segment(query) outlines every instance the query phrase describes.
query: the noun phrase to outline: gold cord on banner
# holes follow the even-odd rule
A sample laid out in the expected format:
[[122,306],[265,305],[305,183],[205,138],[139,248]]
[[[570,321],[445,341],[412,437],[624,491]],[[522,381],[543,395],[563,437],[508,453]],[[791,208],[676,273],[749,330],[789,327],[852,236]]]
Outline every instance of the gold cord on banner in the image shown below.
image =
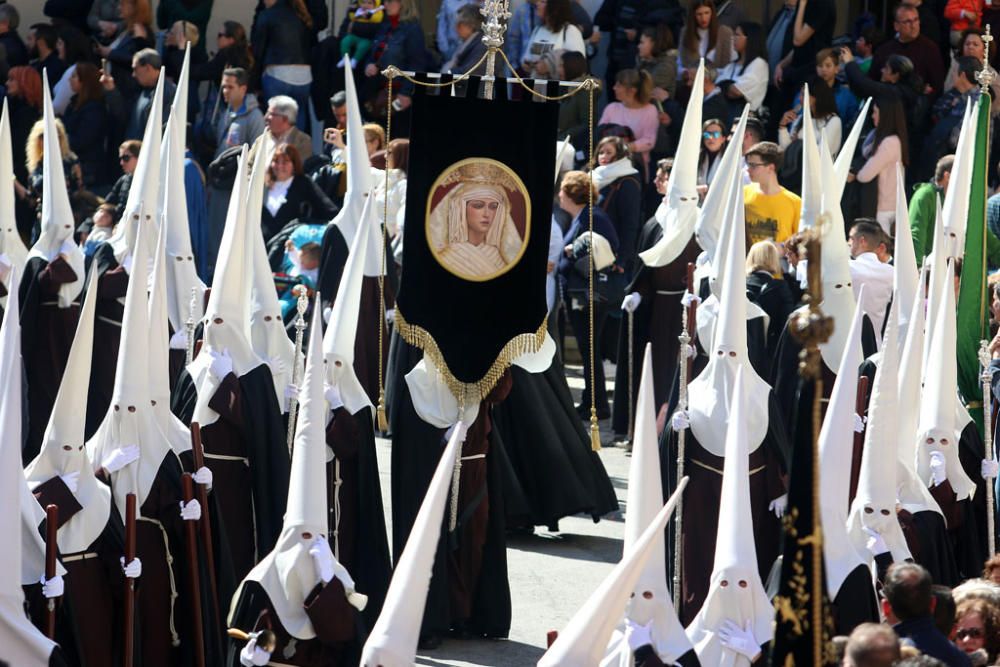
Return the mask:
[[[422,349],[437,367],[450,391],[458,398],[474,397],[481,400],[491,391],[514,359],[524,354],[537,352],[542,345],[547,327],[547,315],[536,332],[520,334],[506,344],[484,377],[476,383],[461,382],[451,373],[435,340],[425,329],[407,322],[397,303],[394,320],[395,327],[406,342]],[[445,88],[474,77],[473,73],[485,62],[492,63],[496,55],[500,55],[511,75],[507,80],[515,82],[535,98],[547,101],[561,101],[584,91],[588,93],[589,136],[588,141],[588,164],[593,165],[593,134],[594,94],[600,87],[599,80],[590,77],[561,95],[550,96],[532,89],[517,72],[499,46],[490,45],[482,57],[466,72],[441,82],[422,81],[391,64],[380,73],[388,80],[386,135],[386,146],[390,142],[394,78],[400,77],[417,86],[435,89]],[[590,433],[592,449],[597,452],[601,447],[600,435],[596,410],[594,332],[593,311],[594,295],[594,258],[591,250],[589,261],[588,305],[589,349],[591,398]],[[389,172],[387,151],[385,175],[385,196],[382,227],[382,270],[379,277],[379,299],[384,313],[384,279],[386,259]],[[378,429],[388,431],[382,363],[383,333],[379,328],[379,404],[377,409]],[[590,241],[593,248],[593,185],[588,195]],[[490,87],[496,79],[488,72],[484,79]],[[487,89],[487,98],[492,98],[491,89]]]
[[384,434],[389,430],[386,406],[383,362],[384,340],[384,330],[387,326],[385,319],[385,291],[384,287],[386,268],[386,256],[389,190],[389,160],[390,156],[389,145],[391,139],[392,81],[390,77],[388,87],[385,150],[385,163],[383,216],[381,227],[380,271],[378,278],[379,300],[379,315],[381,319],[378,324],[378,379],[379,389],[378,404],[376,410],[376,428]]

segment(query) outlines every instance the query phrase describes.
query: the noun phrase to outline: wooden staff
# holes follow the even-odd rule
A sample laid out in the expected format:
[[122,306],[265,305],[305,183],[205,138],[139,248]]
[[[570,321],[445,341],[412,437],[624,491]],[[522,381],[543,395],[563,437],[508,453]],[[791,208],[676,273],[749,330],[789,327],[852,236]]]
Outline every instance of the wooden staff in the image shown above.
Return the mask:
[[[694,340],[697,302],[692,298],[687,306],[682,306],[682,331],[679,337],[679,380],[678,411],[687,410],[687,384],[693,369],[693,360],[687,353]],[[674,545],[673,595],[675,608],[679,611],[681,598],[680,590],[681,584],[682,549],[682,526],[683,496],[678,501],[674,517],[675,538]],[[678,432],[677,465],[677,474],[676,483],[679,485],[684,477],[686,429],[682,429]],[[694,263],[689,262],[687,266],[686,281],[686,292],[694,295]]]
[[[46,506],[46,543],[45,566],[45,578],[47,582],[56,576],[57,550],[58,508],[54,503]],[[56,608],[56,598],[48,598],[46,614],[46,634],[48,638],[55,640]]]
[[[135,591],[133,578],[125,577],[124,606],[124,652],[123,667],[133,667],[134,639],[134,623]],[[125,540],[125,566],[130,563],[136,558],[136,494],[127,494],[126,499]]]
[[[866,426],[860,431],[854,430],[852,459],[851,466],[851,473],[849,489],[848,510],[856,495],[857,488],[859,483],[861,463],[863,452]],[[857,415],[863,418],[865,414],[869,380],[868,376],[860,376],[857,385],[856,403],[855,410]]]
[[[210,589],[210,596],[213,607],[214,628],[221,630],[223,626],[221,620],[221,609],[218,597],[218,591],[211,523],[208,507],[208,491],[205,485],[197,484],[196,489],[196,495],[202,507],[202,518],[199,523],[204,549]],[[192,440],[192,451],[195,470],[205,467],[204,452],[202,443],[199,423],[192,422],[190,428]]]
[[[193,521],[185,520],[185,536],[186,540],[191,601],[192,622],[194,639],[195,663],[198,667],[205,667],[204,634],[203,634],[200,579],[198,569],[199,562],[196,529]],[[190,473],[183,473],[181,480],[183,499],[186,505],[194,500],[194,484]],[[206,511],[203,505],[202,512]]]

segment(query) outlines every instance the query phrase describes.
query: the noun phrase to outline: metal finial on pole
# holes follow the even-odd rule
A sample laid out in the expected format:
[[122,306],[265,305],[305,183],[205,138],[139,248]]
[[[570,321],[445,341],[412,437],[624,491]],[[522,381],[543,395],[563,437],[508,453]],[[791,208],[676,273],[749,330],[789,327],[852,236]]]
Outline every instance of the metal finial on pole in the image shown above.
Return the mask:
[[189,315],[185,324],[185,328],[187,336],[186,345],[186,365],[190,365],[193,360],[195,343],[194,338],[195,323],[196,319],[195,314],[197,309],[198,293],[197,287],[191,288],[191,296],[189,304]]
[[991,26],[987,23],[985,27],[985,31],[982,37],[984,44],[984,52],[982,65],[982,69],[976,73],[976,78],[980,86],[981,92],[988,92],[992,83],[996,76],[989,64],[989,59],[990,45],[994,38],[991,33]]
[[507,26],[506,21],[513,15],[508,11],[509,5],[509,0],[485,0],[480,11],[486,20],[482,26],[483,35],[482,41],[488,48],[486,63],[486,74],[483,78],[485,85],[485,99],[493,99],[494,94],[493,87],[494,82],[496,51],[500,49],[504,41],[504,33]]
[[[978,356],[982,369],[981,379],[983,395],[984,443],[984,459],[991,461],[995,460],[993,440],[992,391],[992,370],[990,364],[992,355],[989,350],[989,341],[981,340]],[[994,478],[985,479],[988,551],[988,555],[992,557],[996,552],[995,533]]]
[[[292,385],[297,388],[301,380],[302,365],[301,359],[303,347],[304,333],[306,326],[305,313],[308,307],[308,289],[303,285],[298,285],[291,290],[297,298],[296,308],[298,314],[294,324],[296,330],[295,345],[295,351],[292,370]],[[287,443],[290,455],[293,444],[298,400],[293,396],[289,401]]]

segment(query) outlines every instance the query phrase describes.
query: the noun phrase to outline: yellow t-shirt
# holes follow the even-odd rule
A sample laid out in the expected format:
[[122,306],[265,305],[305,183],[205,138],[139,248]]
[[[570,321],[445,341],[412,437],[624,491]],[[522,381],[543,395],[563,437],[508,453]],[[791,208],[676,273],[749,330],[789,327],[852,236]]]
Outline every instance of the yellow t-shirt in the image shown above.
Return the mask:
[[798,231],[801,204],[801,198],[793,193],[782,187],[779,193],[772,195],[764,195],[757,183],[744,186],[744,197],[747,237],[750,243],[766,240],[782,243]]

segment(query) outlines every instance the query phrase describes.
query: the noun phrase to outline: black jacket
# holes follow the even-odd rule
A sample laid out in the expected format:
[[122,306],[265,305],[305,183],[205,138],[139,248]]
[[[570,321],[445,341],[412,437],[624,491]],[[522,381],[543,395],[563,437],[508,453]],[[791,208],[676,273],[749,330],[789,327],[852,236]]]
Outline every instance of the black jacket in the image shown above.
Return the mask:
[[23,97],[7,95],[10,118],[13,165],[15,175],[22,184],[27,184],[26,151],[27,140],[33,126],[41,117],[40,111],[28,104]]
[[768,359],[774,359],[781,333],[790,314],[796,308],[791,288],[785,280],[779,280],[764,271],[756,271],[747,276],[746,292],[748,300],[761,307],[769,317],[769,323],[767,331],[766,346]]
[[80,109],[76,108],[76,96],[74,96],[64,112],[63,123],[66,129],[71,149],[78,155],[82,171],[85,185],[90,186],[100,183],[105,183],[105,139],[107,132],[107,114],[104,102],[100,100],[89,100]]
[[279,0],[276,4],[260,12],[253,29],[252,38],[252,47],[258,75],[262,74],[268,65],[298,65],[309,64],[309,57],[313,39],[310,31],[285,0]]
[[598,205],[609,217],[618,236],[619,244],[616,263],[630,274],[636,255],[636,244],[641,224],[642,189],[639,180],[642,176],[636,174],[620,177],[601,190]]
[[[422,71],[425,67],[425,43],[422,28],[418,21],[401,21],[394,29],[387,17],[382,23],[382,27],[373,41],[373,47],[369,54],[368,62],[374,62],[381,72],[390,65],[394,65],[404,71]],[[404,81],[398,92],[405,95],[412,94],[413,84]]]
[[250,55],[246,50],[241,50],[234,45],[218,51],[207,61],[198,64],[192,63],[190,69],[190,81],[208,81],[217,87],[221,81],[223,72],[226,68],[235,67],[250,69],[251,64]]
[[286,195],[286,200],[273,216],[265,205],[262,212],[261,225],[265,243],[276,234],[288,223],[296,219],[304,221],[308,219],[313,222],[329,222],[336,214],[338,209],[308,177],[303,175],[294,177]]
[[28,51],[23,41],[16,31],[12,30],[0,35],[0,43],[4,48],[6,52],[6,62],[9,67],[22,66],[27,64],[29,60]]

